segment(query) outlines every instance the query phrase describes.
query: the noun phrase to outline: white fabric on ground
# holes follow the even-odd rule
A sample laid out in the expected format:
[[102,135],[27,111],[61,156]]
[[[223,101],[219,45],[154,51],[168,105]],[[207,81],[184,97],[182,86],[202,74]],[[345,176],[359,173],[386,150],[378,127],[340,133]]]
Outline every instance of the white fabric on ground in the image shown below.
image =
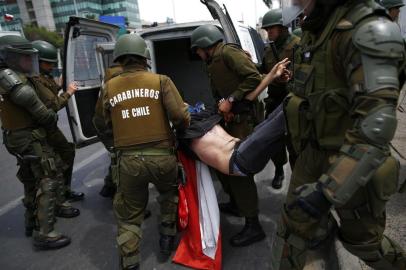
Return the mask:
[[209,169],[207,165],[199,161],[196,161],[196,168],[199,203],[199,216],[201,237],[203,253],[214,260],[216,252],[220,228],[220,218],[219,211],[216,194]]

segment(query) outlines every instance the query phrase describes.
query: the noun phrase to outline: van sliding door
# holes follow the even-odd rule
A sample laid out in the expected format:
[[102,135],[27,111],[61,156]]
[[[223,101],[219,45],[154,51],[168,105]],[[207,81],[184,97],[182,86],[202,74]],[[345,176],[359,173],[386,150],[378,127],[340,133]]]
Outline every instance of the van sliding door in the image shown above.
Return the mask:
[[79,88],[69,101],[67,108],[68,117],[73,139],[76,144],[80,147],[91,143],[97,140],[95,131],[92,122],[95,106],[102,83],[102,77],[100,70],[97,66],[96,55],[96,44],[115,41],[119,27],[109,24],[83,18],[74,17],[70,17],[65,33],[64,56],[64,63],[63,74],[64,74],[63,87],[65,90],[71,81],[78,81]]

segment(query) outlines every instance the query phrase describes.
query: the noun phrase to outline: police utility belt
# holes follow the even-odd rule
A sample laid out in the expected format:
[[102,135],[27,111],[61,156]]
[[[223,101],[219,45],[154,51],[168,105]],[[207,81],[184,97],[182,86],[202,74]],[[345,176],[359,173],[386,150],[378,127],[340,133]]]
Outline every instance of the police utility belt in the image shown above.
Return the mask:
[[173,148],[150,148],[145,148],[139,149],[135,149],[117,150],[116,152],[118,156],[164,156],[171,155],[175,154],[175,149]]

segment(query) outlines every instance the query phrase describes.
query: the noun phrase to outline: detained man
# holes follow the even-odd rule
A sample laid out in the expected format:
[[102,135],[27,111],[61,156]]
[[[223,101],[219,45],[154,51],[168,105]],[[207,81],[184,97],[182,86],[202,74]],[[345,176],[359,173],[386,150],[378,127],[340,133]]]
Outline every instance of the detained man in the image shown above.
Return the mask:
[[[229,134],[218,124],[222,119],[222,115],[205,110],[191,115],[191,126],[186,130],[178,133],[178,137],[181,147],[189,153],[192,151],[191,155],[194,155],[206,164],[216,169],[225,174],[242,176],[255,174],[262,170],[272,156],[279,150],[283,148],[282,140],[286,130],[282,106],[280,106],[270,114],[266,120],[256,127],[253,133],[243,140],[234,137]],[[254,91],[244,97],[249,100],[254,100],[276,77],[287,82],[290,78],[290,73],[285,67],[290,63],[287,58],[275,65],[273,69],[268,73]],[[226,117],[233,118],[232,112]]]

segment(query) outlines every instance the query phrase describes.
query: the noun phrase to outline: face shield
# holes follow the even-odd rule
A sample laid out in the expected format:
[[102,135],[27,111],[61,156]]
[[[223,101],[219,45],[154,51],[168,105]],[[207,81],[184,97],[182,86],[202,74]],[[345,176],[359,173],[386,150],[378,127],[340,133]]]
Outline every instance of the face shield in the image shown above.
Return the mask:
[[282,17],[283,25],[287,26],[291,23],[303,12],[306,7],[311,1],[309,0],[281,0],[282,13]]
[[32,48],[26,49],[19,48],[16,46],[9,46],[5,48],[3,53],[4,61],[8,67],[14,70],[22,73],[30,77],[33,76],[39,75],[39,71],[38,52],[37,50]]

